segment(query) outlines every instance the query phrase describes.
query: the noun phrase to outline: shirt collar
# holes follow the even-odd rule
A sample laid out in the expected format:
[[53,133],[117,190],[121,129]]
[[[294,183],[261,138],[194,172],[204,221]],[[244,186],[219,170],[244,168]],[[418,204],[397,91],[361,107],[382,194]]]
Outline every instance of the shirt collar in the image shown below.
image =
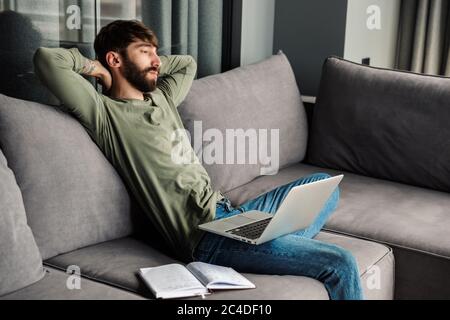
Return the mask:
[[160,95],[157,93],[158,89],[154,90],[156,91],[151,92],[147,92],[143,93],[144,99],[145,100],[133,99],[129,99],[115,98],[116,100],[120,100],[125,102],[129,102],[133,104],[133,105],[146,106],[150,105],[153,106],[160,106]]

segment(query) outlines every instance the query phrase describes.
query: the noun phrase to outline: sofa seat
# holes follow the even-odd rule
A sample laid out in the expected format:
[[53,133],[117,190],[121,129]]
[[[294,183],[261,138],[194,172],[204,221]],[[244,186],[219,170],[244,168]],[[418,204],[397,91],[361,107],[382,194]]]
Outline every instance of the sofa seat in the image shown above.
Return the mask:
[[[154,249],[146,243],[131,237],[120,239],[106,242],[80,249],[45,260],[46,265],[64,270],[71,265],[76,265],[80,267],[82,275],[90,279],[138,293],[148,298],[153,298],[152,294],[137,274],[138,268],[155,266],[178,262]],[[372,242],[326,232],[321,232],[316,238],[321,240],[339,245],[351,251],[357,259],[367,299],[393,299],[394,279],[394,262],[391,250],[385,246]],[[258,287],[250,290],[240,290],[220,291],[208,296],[207,299],[318,299],[328,299],[328,294],[322,283],[312,278],[296,276],[263,275],[242,273]],[[377,265],[381,271],[381,288],[370,290],[365,285],[370,274],[369,268],[373,265]]]
[[80,284],[80,289],[69,290],[65,285],[69,275],[63,271],[54,268],[46,267],[45,270],[45,275],[43,279],[31,285],[4,296],[0,297],[0,300],[144,300],[142,296],[110,286],[84,278],[81,279]]
[[396,299],[450,299],[450,278],[448,274],[450,267],[450,235],[448,231],[450,224],[450,195],[446,193],[384,180],[377,179],[336,170],[326,169],[301,163],[282,169],[276,176],[262,176],[245,185],[231,191],[226,194],[235,206],[274,188],[315,172],[324,172],[333,175],[344,173],[344,178],[340,185],[340,202],[336,211],[330,218],[326,225],[327,230],[351,236],[383,243],[393,248],[396,262]]

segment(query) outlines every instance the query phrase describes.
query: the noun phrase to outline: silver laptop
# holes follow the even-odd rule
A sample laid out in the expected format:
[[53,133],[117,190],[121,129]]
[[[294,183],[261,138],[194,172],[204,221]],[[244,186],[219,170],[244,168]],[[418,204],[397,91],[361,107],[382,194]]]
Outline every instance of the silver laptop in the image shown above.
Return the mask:
[[312,224],[333,192],[339,184],[343,178],[343,174],[333,177],[294,187],[289,192],[279,207],[275,214],[254,210],[199,225],[200,229],[234,239],[257,245],[296,231],[303,230]]

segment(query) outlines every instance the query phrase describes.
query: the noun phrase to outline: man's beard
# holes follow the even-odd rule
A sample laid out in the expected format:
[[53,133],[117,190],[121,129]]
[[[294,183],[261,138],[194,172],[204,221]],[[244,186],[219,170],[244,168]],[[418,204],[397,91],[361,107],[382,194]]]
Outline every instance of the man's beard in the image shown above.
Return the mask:
[[146,79],[146,75],[151,71],[159,71],[158,68],[150,67],[146,68],[142,70],[133,62],[128,58],[127,53],[124,56],[124,77],[137,89],[143,92],[153,92],[156,88],[156,79],[152,80]]

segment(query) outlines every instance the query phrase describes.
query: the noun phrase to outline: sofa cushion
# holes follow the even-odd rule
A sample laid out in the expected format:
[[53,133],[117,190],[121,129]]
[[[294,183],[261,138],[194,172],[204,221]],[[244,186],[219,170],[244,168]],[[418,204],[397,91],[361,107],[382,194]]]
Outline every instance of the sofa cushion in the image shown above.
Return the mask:
[[0,94],[0,144],[11,168],[14,172],[19,186],[21,190],[29,224],[34,234],[38,246],[44,259],[88,245],[129,235],[132,231],[129,195],[119,176],[94,143],[84,129],[75,119],[56,108],[45,105],[12,98]]
[[30,228],[27,223],[26,215],[21,193],[14,176],[13,172],[8,168],[6,159],[0,149],[0,296],[1,296],[29,285],[41,279],[44,275],[41,256]]
[[448,193],[367,177],[350,173],[303,164],[298,164],[281,170],[277,176],[269,177],[261,177],[235,190],[226,194],[235,205],[240,204],[278,186],[286,184],[303,176],[318,172],[323,172],[331,175],[344,174],[344,178],[340,185],[340,198],[339,205],[326,224],[326,230],[383,243],[393,248],[396,261],[396,298],[405,299],[413,298],[418,299],[428,299],[432,298],[443,299],[450,297],[450,279],[447,274],[450,267],[450,235],[448,231],[450,226],[450,197]]
[[65,272],[57,269],[46,267],[45,277],[41,280],[27,287],[4,296],[0,297],[0,300],[142,300],[146,298],[127,291],[100,283],[84,278],[80,278],[80,289],[68,289],[66,285],[69,275]]
[[443,191],[450,191],[450,128],[448,124],[450,120],[450,78],[381,69],[361,65],[335,58],[329,58],[324,65],[319,93],[313,116],[310,144],[308,150],[308,162],[318,166],[336,169]]
[[[301,161],[305,154],[307,139],[307,120],[293,71],[285,55],[280,53],[261,62],[237,68],[227,72],[195,80],[187,97],[178,109],[185,127],[189,131],[194,150],[210,175],[213,186],[218,190],[227,191],[246,183],[260,175],[275,174],[279,168]],[[235,139],[232,134],[235,134],[244,140]],[[248,146],[256,148],[251,153]],[[271,162],[264,158],[265,154],[270,158]]]
[[49,259],[44,262],[46,265],[64,270],[69,266],[73,264],[79,266],[83,276],[108,284],[112,284],[123,289],[141,293],[145,295],[152,295],[145,285],[141,280],[137,272],[140,267],[149,267],[177,262],[177,261],[155,249],[144,242],[131,237],[126,238],[118,239],[105,242],[66,253]]
[[[171,263],[176,263],[176,261],[156,251],[144,243],[131,238],[124,238],[92,246],[61,255],[45,261],[47,265],[64,269],[68,266],[74,264],[79,266],[83,275],[102,282],[112,284],[125,289],[140,293],[149,298],[154,297],[137,274],[139,268],[156,266]],[[390,248],[375,243],[330,233],[320,233],[316,239],[339,245],[351,251],[357,259],[364,289],[367,299],[392,299],[393,293],[393,258]],[[296,276],[289,276],[267,275],[243,273],[247,278],[255,284],[257,288],[252,290],[224,291],[216,292],[206,299],[323,299],[328,299],[328,294],[323,284],[312,278]],[[379,266],[381,287],[369,289],[370,278],[373,265]]]

